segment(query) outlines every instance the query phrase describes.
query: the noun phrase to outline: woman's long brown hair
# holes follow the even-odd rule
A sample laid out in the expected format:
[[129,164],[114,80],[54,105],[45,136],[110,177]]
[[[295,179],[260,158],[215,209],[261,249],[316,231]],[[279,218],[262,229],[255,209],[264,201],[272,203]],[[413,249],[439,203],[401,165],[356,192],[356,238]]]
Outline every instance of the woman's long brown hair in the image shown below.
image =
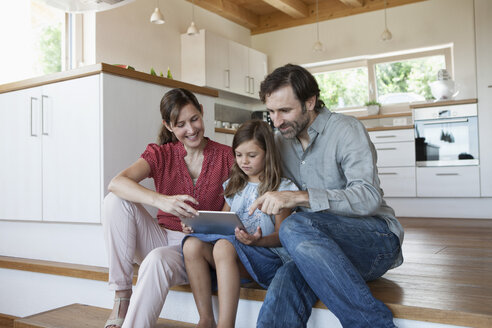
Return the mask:
[[[260,183],[258,189],[259,196],[269,191],[276,191],[280,185],[282,173],[280,163],[280,155],[275,145],[274,136],[269,125],[265,122],[261,120],[251,120],[242,124],[236,132],[233,140],[232,149],[235,157],[235,151],[239,145],[250,140],[254,140],[259,147],[265,151],[265,165],[263,173],[260,176]],[[224,197],[230,197],[244,189],[248,181],[248,177],[240,168],[236,161],[231,169],[229,182],[224,192]]]
[[[177,121],[180,111],[185,105],[191,104],[203,115],[200,104],[194,94],[185,89],[180,88],[176,88],[167,92],[162,98],[160,104],[160,110],[162,119],[169,126],[175,125]],[[174,142],[178,139],[168,130],[163,123],[158,136],[158,144],[162,145],[170,142]]]

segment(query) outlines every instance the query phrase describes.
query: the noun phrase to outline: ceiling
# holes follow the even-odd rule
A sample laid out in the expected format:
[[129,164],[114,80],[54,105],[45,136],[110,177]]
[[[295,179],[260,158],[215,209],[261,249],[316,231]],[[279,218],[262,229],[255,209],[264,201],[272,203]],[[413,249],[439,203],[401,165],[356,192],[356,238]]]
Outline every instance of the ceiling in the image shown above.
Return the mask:
[[[316,22],[316,0],[193,0],[194,4],[207,10],[215,13],[251,30],[251,34],[258,34]],[[371,11],[384,9],[385,0],[318,0],[319,16],[319,21],[321,21],[369,12]],[[388,8],[409,4],[427,0],[387,0],[387,4]]]

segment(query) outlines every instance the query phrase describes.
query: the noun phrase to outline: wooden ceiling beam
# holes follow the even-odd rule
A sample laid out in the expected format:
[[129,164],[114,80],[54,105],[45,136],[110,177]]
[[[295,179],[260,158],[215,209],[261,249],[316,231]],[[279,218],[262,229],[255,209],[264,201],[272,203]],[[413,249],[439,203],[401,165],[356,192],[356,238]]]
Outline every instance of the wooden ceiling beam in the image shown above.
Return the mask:
[[340,1],[344,4],[350,7],[362,7],[364,5],[364,1],[362,0],[338,0]]
[[[260,22],[258,27],[250,29],[252,35],[270,32],[287,28],[308,24],[316,23],[316,4],[308,5],[309,11],[309,15],[306,17],[297,19],[293,19],[285,13],[281,12],[260,16]],[[339,1],[320,1],[318,5],[319,7],[319,21],[323,21],[338,18],[384,9],[384,0],[371,0],[365,2],[365,5],[361,7],[349,7]],[[428,0],[390,0],[388,3],[388,8],[419,2]]]
[[264,2],[279,10],[284,13],[293,18],[303,18],[309,16],[309,9],[307,5],[303,2],[299,0],[261,0]]
[[[260,21],[260,17],[252,12],[246,9],[239,6],[233,2],[228,0],[194,0],[194,4],[209,11],[213,12],[240,25],[250,29],[258,28]],[[191,2],[191,0],[186,1]]]

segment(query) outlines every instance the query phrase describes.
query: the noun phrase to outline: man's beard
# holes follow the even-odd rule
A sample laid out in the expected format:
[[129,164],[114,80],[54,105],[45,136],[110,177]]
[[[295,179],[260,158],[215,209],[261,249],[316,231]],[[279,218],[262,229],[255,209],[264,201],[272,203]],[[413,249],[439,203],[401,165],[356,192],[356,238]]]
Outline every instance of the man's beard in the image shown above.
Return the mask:
[[[298,136],[301,132],[305,130],[310,120],[309,115],[306,115],[307,111],[305,104],[303,104],[302,107],[302,114],[304,114],[300,117],[300,121],[288,122],[286,122],[279,127],[278,128],[283,137],[288,138],[286,139],[291,139]],[[288,130],[284,131],[280,130],[284,128],[289,128]]]

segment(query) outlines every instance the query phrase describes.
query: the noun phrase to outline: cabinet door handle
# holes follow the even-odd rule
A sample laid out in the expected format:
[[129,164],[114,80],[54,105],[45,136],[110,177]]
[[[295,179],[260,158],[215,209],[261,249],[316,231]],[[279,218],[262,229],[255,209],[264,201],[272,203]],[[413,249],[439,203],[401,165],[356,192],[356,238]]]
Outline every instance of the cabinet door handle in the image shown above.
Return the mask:
[[225,71],[225,79],[226,83],[225,86],[226,88],[230,88],[230,71],[231,70],[227,69]]
[[39,115],[40,114],[35,115],[34,112],[34,107],[39,108],[36,106],[39,99],[35,97],[31,97],[30,100],[30,135],[34,137],[38,137],[38,129],[39,121],[38,123]]
[[428,122],[422,123],[425,125],[441,124],[444,123],[459,123],[468,122],[468,119],[464,118],[466,119],[447,119],[435,120]]
[[492,85],[488,85],[488,88],[492,88]]
[[252,77],[250,77],[250,93],[253,94],[254,94],[255,90],[254,92],[254,78]]
[[397,148],[395,147],[388,147],[386,148],[376,148],[377,151],[384,150],[397,150]]
[[395,172],[379,172],[379,175],[397,175],[397,173]]
[[246,76],[245,79],[245,91],[246,93],[250,93],[250,82],[249,84],[250,79],[249,76]]
[[456,173],[436,173],[436,176],[457,176],[460,174]]
[[48,119],[49,119],[48,115],[48,111],[49,109],[47,103],[44,101],[48,99],[48,96],[44,95],[42,95],[41,104],[42,125],[42,134],[45,135],[49,135],[49,128],[48,130],[49,124]]
[[377,135],[379,136],[375,136],[375,138],[394,138],[397,136],[395,135]]

